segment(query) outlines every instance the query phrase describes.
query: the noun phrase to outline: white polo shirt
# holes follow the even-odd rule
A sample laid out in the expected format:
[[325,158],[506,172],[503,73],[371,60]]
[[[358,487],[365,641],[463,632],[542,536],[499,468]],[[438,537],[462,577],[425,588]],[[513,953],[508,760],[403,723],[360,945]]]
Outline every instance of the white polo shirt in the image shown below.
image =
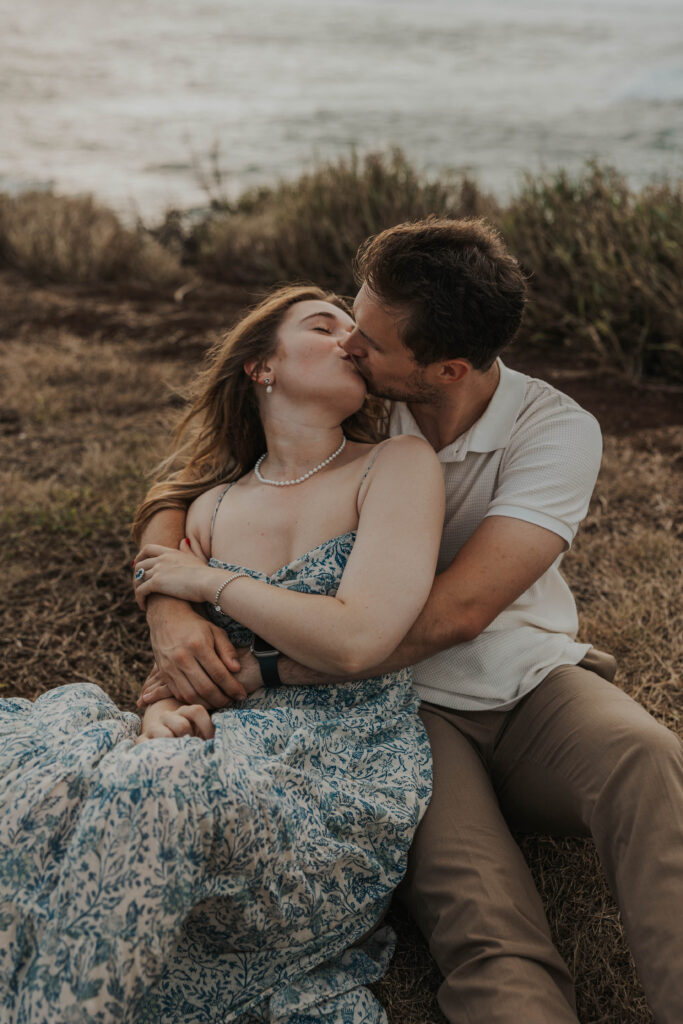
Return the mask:
[[[602,449],[600,428],[594,417],[550,384],[509,369],[499,360],[500,382],[483,415],[467,431],[437,454],[443,468],[446,488],[446,517],[436,572],[443,572],[486,516],[496,515],[525,520],[558,534],[570,546],[581,520],[585,517],[600,465]],[[459,644],[414,666],[415,685],[421,699],[458,710],[504,709],[512,706],[558,666],[580,662],[592,645],[576,642],[578,619],[574,599],[560,572],[561,554],[549,569],[474,640]],[[423,435],[405,403],[393,404],[389,433]]]

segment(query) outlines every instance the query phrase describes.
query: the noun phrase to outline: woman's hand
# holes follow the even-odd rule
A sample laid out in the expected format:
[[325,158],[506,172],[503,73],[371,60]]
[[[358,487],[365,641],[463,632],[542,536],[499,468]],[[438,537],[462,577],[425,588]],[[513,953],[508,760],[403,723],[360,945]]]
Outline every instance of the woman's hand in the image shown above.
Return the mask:
[[146,599],[151,593],[158,593],[192,602],[202,602],[211,599],[214,594],[219,574],[216,569],[209,568],[204,561],[191,552],[188,544],[184,543],[179,550],[159,545],[145,545],[139,553],[134,563],[134,581],[137,604],[144,610]]
[[184,705],[179,707],[158,707],[154,711],[150,709],[145,715],[141,732],[136,743],[155,738],[178,738],[184,736],[194,736],[207,740],[212,738],[215,734],[215,728],[207,710],[200,705]]

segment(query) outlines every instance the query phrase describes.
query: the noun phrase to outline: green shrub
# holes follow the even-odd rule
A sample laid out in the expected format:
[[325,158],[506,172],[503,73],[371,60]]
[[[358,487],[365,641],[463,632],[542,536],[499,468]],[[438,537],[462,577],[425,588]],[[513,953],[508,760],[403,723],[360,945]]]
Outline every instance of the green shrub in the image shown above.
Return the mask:
[[310,280],[347,294],[355,290],[351,269],[352,259],[359,245],[366,237],[402,221],[419,219],[431,214],[454,217],[491,213],[497,209],[492,199],[481,194],[475,184],[467,179],[446,178],[442,181],[427,180],[415,170],[399,149],[386,154],[376,153],[360,158],[355,154],[271,189],[260,189],[243,195],[235,206],[212,214],[194,233],[199,271],[213,278],[242,284],[268,286],[277,281]]
[[503,209],[468,178],[447,174],[437,181],[416,171],[399,149],[325,164],[293,181],[247,191],[234,202],[212,195],[211,208],[191,227],[182,211],[169,211],[163,223],[150,231],[124,229],[115,214],[87,198],[62,198],[49,193],[29,193],[14,199],[0,194],[0,263],[17,269],[32,279],[88,284],[119,283],[163,290],[195,272],[207,278],[262,292],[281,282],[308,280],[346,294],[353,294],[352,259],[361,241],[389,226],[433,214],[447,217],[484,216],[497,226],[529,275],[530,301],[519,343],[530,349],[547,349],[628,374],[673,382],[683,382],[683,192],[680,186],[663,184],[633,191],[615,170],[591,164],[574,177],[562,171],[551,177],[531,177]]
[[87,284],[126,283],[155,288],[168,287],[178,283],[183,276],[178,259],[141,229],[130,230],[123,227],[115,213],[95,203],[92,197],[62,197],[49,192],[29,192],[14,198],[0,193],[0,264],[14,268],[32,280]]
[[615,170],[591,164],[577,178],[561,172],[551,178],[529,179],[520,194],[512,199],[501,220],[506,241],[530,274],[531,300],[526,314],[523,338],[530,344],[560,346],[631,375],[683,381],[683,191],[669,185],[652,186],[635,193]]
[[660,185],[633,192],[615,170],[590,164],[574,178],[562,171],[551,177],[530,178],[503,210],[467,178],[446,177],[439,181],[422,177],[399,150],[340,160],[273,188],[246,192],[236,203],[213,210],[193,232],[189,251],[201,274],[231,283],[266,288],[283,281],[309,280],[348,294],[355,290],[351,270],[353,255],[363,239],[393,224],[434,214],[448,217],[485,216],[502,230],[505,239],[529,274],[530,302],[519,342],[529,348],[554,348],[637,378],[646,377],[683,381],[683,194],[680,187]]

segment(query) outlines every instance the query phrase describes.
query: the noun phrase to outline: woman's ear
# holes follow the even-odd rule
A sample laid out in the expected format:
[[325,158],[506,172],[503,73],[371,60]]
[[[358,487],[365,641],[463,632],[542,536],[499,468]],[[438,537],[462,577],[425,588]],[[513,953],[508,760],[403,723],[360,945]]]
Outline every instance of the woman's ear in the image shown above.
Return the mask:
[[251,360],[243,364],[244,371],[249,378],[256,382],[263,375],[271,373],[269,365],[259,364],[257,360]]

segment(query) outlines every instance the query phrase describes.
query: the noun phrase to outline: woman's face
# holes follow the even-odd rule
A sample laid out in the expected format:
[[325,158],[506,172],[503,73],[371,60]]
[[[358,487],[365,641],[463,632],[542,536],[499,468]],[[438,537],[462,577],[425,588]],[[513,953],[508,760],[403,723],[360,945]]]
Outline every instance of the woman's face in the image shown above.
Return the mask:
[[340,308],[330,303],[317,300],[306,300],[294,304],[287,312],[278,330],[278,346],[274,355],[269,358],[268,364],[272,372],[274,391],[295,401],[322,401],[341,411],[351,408],[347,415],[362,406],[366,392],[365,380],[355,368],[353,361],[340,345],[355,327],[352,318]]

